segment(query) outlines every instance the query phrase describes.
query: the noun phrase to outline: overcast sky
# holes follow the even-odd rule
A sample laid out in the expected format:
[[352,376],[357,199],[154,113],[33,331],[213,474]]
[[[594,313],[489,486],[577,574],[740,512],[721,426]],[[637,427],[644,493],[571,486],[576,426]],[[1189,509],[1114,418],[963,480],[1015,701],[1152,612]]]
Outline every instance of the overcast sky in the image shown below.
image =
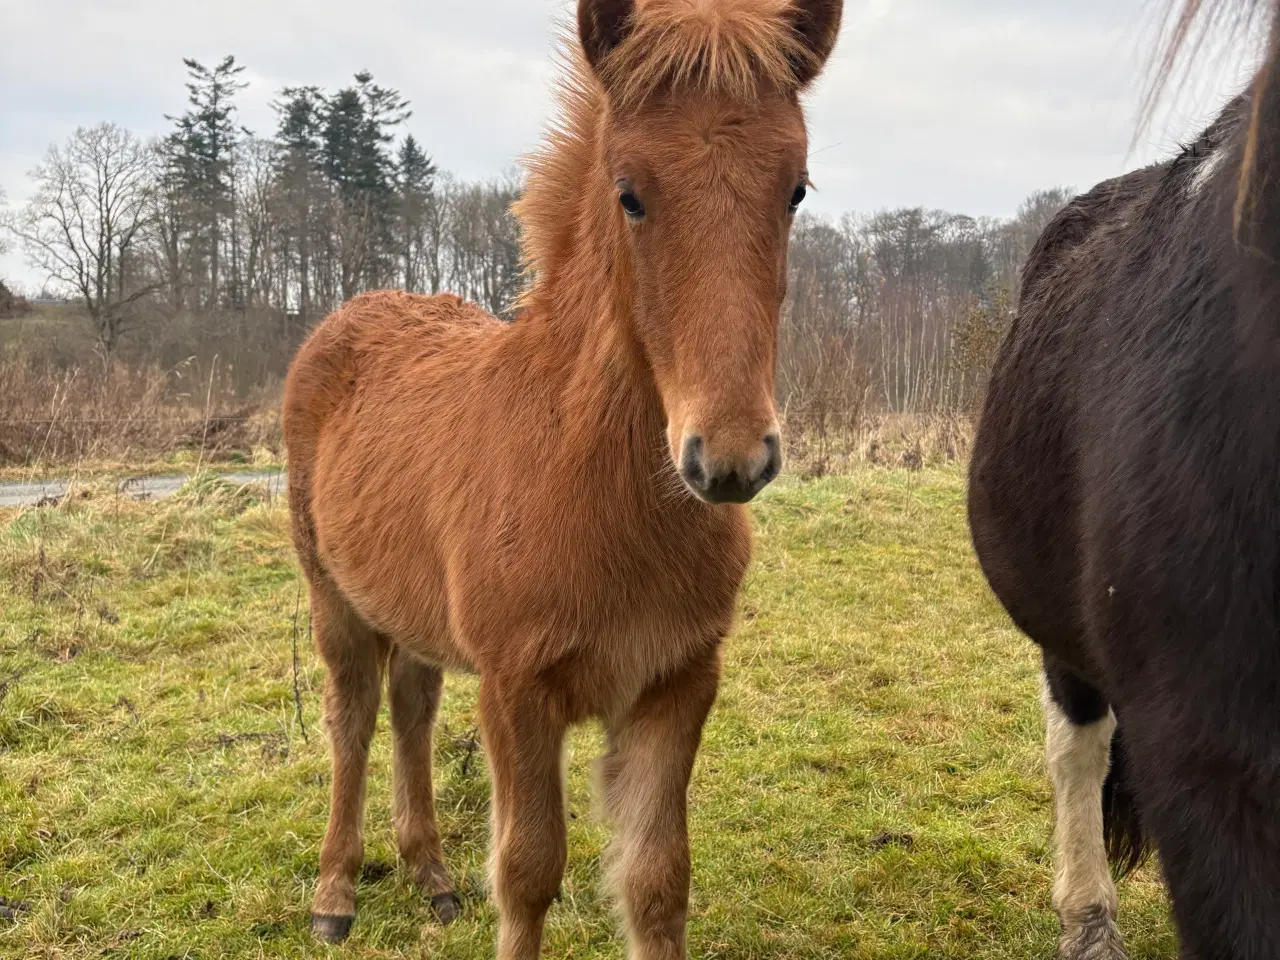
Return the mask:
[[[810,97],[812,209],[833,214],[921,204],[979,215],[1010,215],[1029,191],[1054,184],[1084,187],[1159,155],[1193,134],[1245,79],[1239,60],[1202,69],[1176,110],[1162,114],[1136,151],[1130,151],[1141,83],[1158,14],[1148,0],[847,0],[842,34],[831,62]],[[409,126],[441,168],[471,179],[503,173],[533,145],[552,105],[548,93],[557,25],[572,8],[565,0],[160,0],[0,0],[5,47],[0,63],[0,186],[15,206],[30,192],[26,174],[53,141],[62,141],[77,126],[111,120],[147,137],[166,132],[165,116],[184,109],[184,56],[212,63],[231,52],[246,68],[239,120],[258,133],[269,134],[275,121],[269,105],[280,87],[305,83],[335,88],[363,68],[413,101]],[[39,282],[14,251],[0,261],[0,274],[28,286]]]

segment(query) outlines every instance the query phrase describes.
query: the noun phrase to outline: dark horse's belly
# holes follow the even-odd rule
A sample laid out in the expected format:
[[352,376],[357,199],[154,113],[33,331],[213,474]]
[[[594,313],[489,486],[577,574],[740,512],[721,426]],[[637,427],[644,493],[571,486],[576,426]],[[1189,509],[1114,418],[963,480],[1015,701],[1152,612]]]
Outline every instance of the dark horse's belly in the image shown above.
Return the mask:
[[1149,171],[1139,171],[1096,187],[1059,213],[1041,235],[1025,267],[1017,319],[1004,342],[994,365],[970,468],[969,513],[974,546],[986,578],[1017,626],[1050,654],[1085,679],[1101,686],[1100,658],[1091,649],[1083,600],[1085,520],[1083,476],[1091,447],[1083,424],[1096,414],[1097,394],[1081,390],[1082,369],[1088,367],[1100,316],[1107,314],[1105,278],[1115,261],[1104,255],[1108,232],[1122,227],[1128,212],[1150,194],[1158,179]]
[[1018,369],[1007,358],[1020,344],[1010,343],[993,378],[986,412],[972,455],[968,501],[971,532],[978,559],[992,589],[1016,625],[1044,649],[1089,680],[1095,672],[1088,654],[1077,590],[1080,575],[1080,543],[1074,466],[1061,430],[1061,411],[1042,387],[1027,397],[1027,372]]

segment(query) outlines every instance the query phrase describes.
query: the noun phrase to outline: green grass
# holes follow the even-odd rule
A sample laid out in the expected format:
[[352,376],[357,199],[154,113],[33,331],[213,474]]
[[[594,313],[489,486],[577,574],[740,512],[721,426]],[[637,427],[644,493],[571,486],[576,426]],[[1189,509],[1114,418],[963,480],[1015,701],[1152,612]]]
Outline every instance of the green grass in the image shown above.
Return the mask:
[[[450,678],[438,739],[437,785],[447,861],[468,902],[462,919],[442,931],[396,865],[389,815],[389,746],[384,715],[373,751],[365,870],[353,938],[341,949],[314,945],[305,928],[326,814],[329,770],[320,717],[321,666],[307,644],[302,597],[299,682],[307,739],[295,716],[291,642],[299,588],[283,506],[207,482],[173,501],[147,505],[103,496],[42,510],[0,513],[0,684],[8,680],[0,707],[0,896],[28,904],[17,921],[0,921],[0,957],[492,957],[496,912],[483,895],[488,790],[484,763],[471,753],[476,686],[469,678]],[[694,886],[690,925],[691,954],[703,958],[1047,958],[1053,955],[1057,923],[1049,907],[1050,794],[1043,768],[1036,650],[1013,629],[986,589],[967,542],[960,469],[915,472],[881,469],[771,488],[756,505],[757,557],[691,791]],[[601,737],[584,728],[569,747],[570,860],[560,900],[550,912],[544,956],[573,958],[625,956],[599,870],[608,832],[593,817],[587,773]],[[1122,919],[1134,959],[1176,956],[1164,893],[1150,867],[1121,887]]]

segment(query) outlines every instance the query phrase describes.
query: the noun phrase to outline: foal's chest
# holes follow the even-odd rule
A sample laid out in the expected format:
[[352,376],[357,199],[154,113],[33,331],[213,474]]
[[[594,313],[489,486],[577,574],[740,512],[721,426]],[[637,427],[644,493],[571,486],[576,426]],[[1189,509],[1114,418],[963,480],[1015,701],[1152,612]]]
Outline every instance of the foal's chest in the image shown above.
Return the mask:
[[528,638],[542,664],[573,663],[598,678],[603,686],[629,686],[664,674],[728,633],[735,618],[738,591],[751,556],[750,530],[742,512],[726,510],[692,531],[662,530],[661,535],[624,526],[586,531],[566,520],[558,529],[540,530],[535,538],[527,525],[503,524],[492,549],[468,551],[450,577],[460,633],[483,645],[485,636],[516,632]]

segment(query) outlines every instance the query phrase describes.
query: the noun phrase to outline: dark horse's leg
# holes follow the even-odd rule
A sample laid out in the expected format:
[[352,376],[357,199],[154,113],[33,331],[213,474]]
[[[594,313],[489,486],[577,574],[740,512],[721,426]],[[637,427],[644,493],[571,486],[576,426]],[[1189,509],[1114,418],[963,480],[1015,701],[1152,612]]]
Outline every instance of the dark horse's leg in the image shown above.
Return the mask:
[[1271,960],[1280,956],[1280,741],[1280,697],[1274,667],[1209,661],[1187,661],[1164,671],[1161,684],[1149,683],[1124,708],[1125,748],[1136,774],[1134,780],[1142,805],[1143,825],[1156,841],[1179,929],[1182,960]]
[[1118,905],[1115,885],[1111,877],[1104,835],[1103,793],[1111,758],[1111,744],[1117,721],[1104,696],[1047,653],[1044,657],[1044,707],[1046,719],[1046,755],[1055,797],[1055,845],[1053,903],[1061,921],[1060,960],[1120,960],[1127,956],[1115,923]]
[[[1043,650],[1047,764],[1055,795],[1055,841],[1053,903],[1061,922],[1059,960],[1124,960],[1126,954],[1116,926],[1117,897],[1108,862],[1104,803],[1116,720],[1104,695],[1065,664],[1086,659],[1085,632],[1074,587],[1079,575],[1078,537],[1071,522],[1076,510],[1063,454],[1054,434],[1038,430],[1037,424],[1053,421],[1051,407],[1038,406],[1017,395],[1018,382],[996,375],[974,451],[969,496],[969,513],[975,548],[988,582],[1016,625]],[[1044,477],[1035,471],[1044,465]]]

